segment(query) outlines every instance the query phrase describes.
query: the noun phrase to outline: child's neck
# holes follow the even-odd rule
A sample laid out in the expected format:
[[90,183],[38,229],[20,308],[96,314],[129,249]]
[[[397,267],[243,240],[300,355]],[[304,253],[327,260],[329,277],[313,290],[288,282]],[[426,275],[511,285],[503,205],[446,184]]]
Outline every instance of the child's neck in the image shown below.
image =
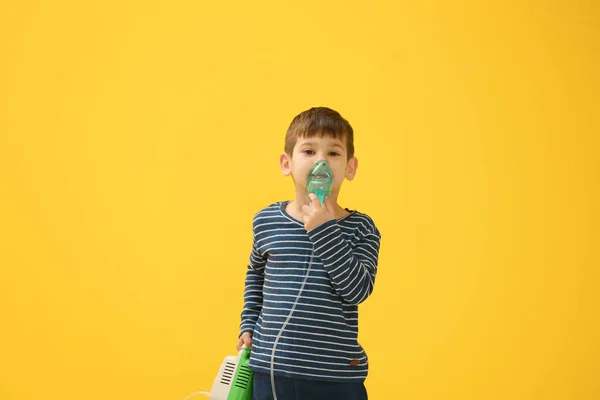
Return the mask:
[[[310,198],[304,193],[296,193],[296,199],[289,202],[286,206],[286,212],[296,219],[302,221],[303,212],[302,211],[302,206],[310,204]],[[341,219],[349,214],[349,212],[337,203],[337,194],[332,193],[331,197],[330,197],[334,205],[334,211],[336,219]]]

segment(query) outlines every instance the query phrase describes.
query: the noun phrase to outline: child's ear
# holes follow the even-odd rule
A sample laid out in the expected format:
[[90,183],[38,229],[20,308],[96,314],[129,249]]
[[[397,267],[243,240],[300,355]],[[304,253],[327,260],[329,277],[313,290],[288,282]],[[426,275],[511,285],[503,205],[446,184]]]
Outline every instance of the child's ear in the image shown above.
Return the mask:
[[290,156],[286,153],[285,152],[280,155],[280,165],[282,172],[284,176],[289,176],[291,173],[291,161]]
[[358,166],[358,160],[356,157],[352,157],[348,162],[348,163],[346,171],[346,179],[350,181],[353,180],[356,175],[357,170]]

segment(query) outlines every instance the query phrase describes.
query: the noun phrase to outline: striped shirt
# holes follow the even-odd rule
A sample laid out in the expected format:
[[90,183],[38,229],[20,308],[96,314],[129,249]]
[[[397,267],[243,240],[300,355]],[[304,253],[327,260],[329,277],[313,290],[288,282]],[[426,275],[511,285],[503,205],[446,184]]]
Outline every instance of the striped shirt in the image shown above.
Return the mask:
[[[253,218],[253,244],[245,280],[244,307],[241,316],[240,335],[247,331],[253,334],[250,369],[256,372],[270,373],[273,345],[298,296],[299,300],[277,343],[274,360],[274,375],[334,382],[363,382],[368,375],[368,356],[358,341],[358,305],[372,293],[376,275],[381,234],[370,217],[360,212],[347,210],[350,214],[338,220],[331,220],[307,232],[303,223],[290,216],[285,210],[286,202],[277,202],[259,211]],[[308,277],[303,290],[299,292],[307,273]]]

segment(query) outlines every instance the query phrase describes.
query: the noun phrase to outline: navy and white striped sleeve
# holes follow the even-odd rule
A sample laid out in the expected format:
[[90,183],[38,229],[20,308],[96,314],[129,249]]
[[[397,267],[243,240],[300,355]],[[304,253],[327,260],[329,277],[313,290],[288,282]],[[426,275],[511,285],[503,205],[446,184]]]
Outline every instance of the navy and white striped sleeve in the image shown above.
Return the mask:
[[259,253],[256,243],[256,218],[253,224],[253,243],[246,274],[244,296],[244,307],[241,314],[240,336],[245,332],[253,332],[262,308],[263,302],[263,295],[264,273],[266,263],[266,259]]
[[365,218],[364,228],[359,241],[353,246],[345,240],[340,228],[335,220],[328,221],[308,232],[308,235],[314,246],[315,255],[321,259],[330,278],[334,289],[346,303],[358,305],[367,299],[373,290],[377,269],[381,235],[370,219]]

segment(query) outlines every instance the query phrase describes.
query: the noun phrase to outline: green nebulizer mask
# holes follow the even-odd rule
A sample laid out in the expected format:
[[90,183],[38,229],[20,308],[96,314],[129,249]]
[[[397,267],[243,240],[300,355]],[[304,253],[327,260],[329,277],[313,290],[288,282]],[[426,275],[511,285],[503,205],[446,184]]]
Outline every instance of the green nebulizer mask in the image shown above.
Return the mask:
[[308,175],[306,189],[307,187],[307,194],[314,193],[319,199],[323,206],[325,197],[330,195],[331,193],[333,178],[328,162],[326,160],[322,160],[315,163]]

